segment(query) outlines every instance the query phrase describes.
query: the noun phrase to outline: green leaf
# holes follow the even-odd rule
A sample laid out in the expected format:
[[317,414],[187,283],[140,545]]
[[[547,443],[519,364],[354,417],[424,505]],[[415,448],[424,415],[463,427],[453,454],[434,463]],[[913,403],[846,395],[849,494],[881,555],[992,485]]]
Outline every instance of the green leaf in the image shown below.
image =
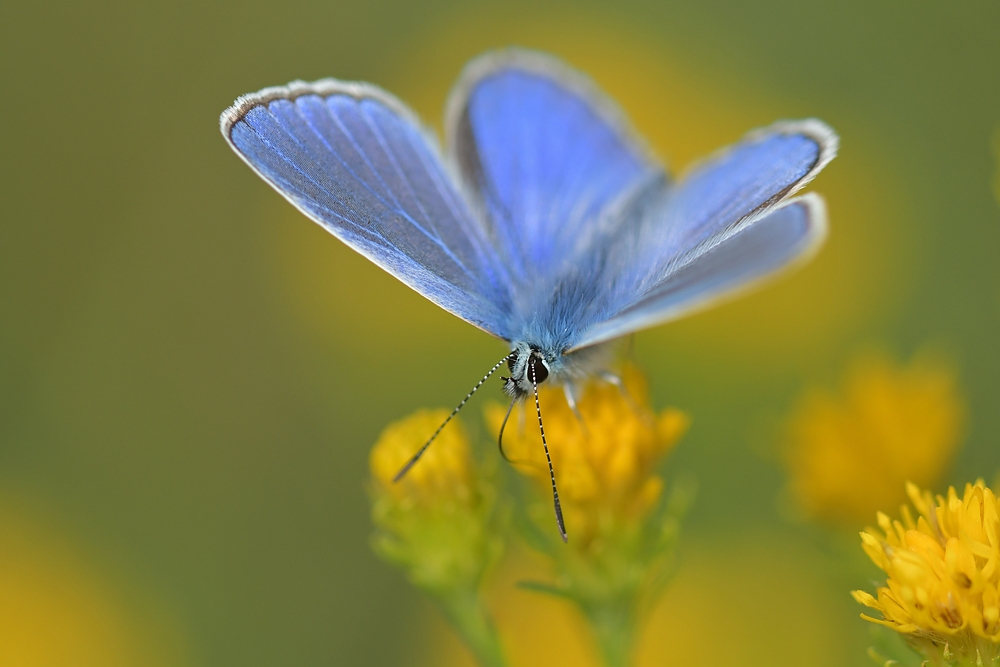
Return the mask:
[[569,592],[563,588],[554,585],[541,582],[524,580],[517,582],[517,586],[525,590],[546,594],[565,599],[573,599]]

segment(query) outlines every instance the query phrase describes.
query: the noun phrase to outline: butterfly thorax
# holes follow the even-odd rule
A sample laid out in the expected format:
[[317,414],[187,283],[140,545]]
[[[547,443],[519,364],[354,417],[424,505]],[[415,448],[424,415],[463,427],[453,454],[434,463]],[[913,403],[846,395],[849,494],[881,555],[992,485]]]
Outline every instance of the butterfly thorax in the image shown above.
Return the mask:
[[540,348],[525,342],[516,343],[507,359],[508,368],[511,374],[509,377],[502,377],[504,384],[503,389],[509,396],[522,399],[533,392],[533,386],[544,382],[550,375],[550,362]]
[[524,398],[532,394],[534,390],[533,385],[539,385],[546,381],[561,384],[576,385],[595,375],[608,370],[614,358],[615,343],[596,345],[568,353],[563,350],[548,348],[538,344],[522,341],[513,344],[511,352],[507,359],[507,365],[510,373],[510,377],[503,377],[505,393],[514,398]]

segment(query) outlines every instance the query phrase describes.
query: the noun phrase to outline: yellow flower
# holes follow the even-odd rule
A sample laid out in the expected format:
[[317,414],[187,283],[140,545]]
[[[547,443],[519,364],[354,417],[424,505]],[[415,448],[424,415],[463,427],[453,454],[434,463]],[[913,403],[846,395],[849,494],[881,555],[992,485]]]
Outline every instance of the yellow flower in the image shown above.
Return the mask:
[[783,456],[790,474],[789,490],[800,508],[808,515],[845,526],[863,522],[882,507],[896,506],[904,500],[901,490],[908,479],[922,486],[932,486],[946,469],[960,441],[965,412],[952,368],[923,354],[902,368],[882,357],[870,356],[858,360],[846,376],[840,397],[815,389],[804,397],[788,423],[789,440]]
[[[646,382],[639,371],[630,366],[623,373],[625,392],[610,383],[595,381],[587,385],[577,403],[582,423],[568,406],[561,386],[543,386],[538,389],[546,433],[571,542],[579,548],[586,548],[595,539],[621,527],[642,521],[657,504],[663,491],[663,480],[654,472],[662,457],[671,450],[688,427],[688,417],[680,411],[668,408],[656,416],[649,407]],[[512,415],[504,434],[503,446],[507,457],[521,470],[535,479],[544,497],[550,492],[550,481],[535,419],[533,401],[529,401],[519,409],[532,413],[526,420],[532,427],[524,428],[517,423],[525,416]],[[507,409],[495,404],[487,408],[487,420],[496,432],[499,428]]]
[[879,529],[869,528],[861,534],[863,547],[873,562],[887,574],[886,586],[879,588],[875,597],[863,591],[854,591],[853,596],[858,602],[881,612],[883,618],[862,617],[900,632],[934,664],[993,664],[1000,659],[1000,521],[997,498],[981,479],[974,484],[967,484],[962,498],[952,486],[946,497],[933,495],[911,483],[906,486],[907,493],[919,516],[915,519],[907,506],[902,506],[902,520],[892,520],[882,512],[878,514]]

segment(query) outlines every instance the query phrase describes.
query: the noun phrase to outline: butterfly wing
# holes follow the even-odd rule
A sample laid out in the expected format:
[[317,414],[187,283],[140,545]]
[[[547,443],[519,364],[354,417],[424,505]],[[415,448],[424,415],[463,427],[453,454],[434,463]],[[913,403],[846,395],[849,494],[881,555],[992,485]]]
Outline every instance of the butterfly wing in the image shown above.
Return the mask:
[[506,49],[477,58],[466,67],[447,104],[446,133],[449,153],[471,198],[481,211],[494,241],[516,279],[536,288],[540,278],[557,273],[580,245],[586,245],[599,231],[609,209],[628,198],[629,194],[651,180],[662,181],[666,178],[614,103],[597,90],[588,79],[549,56],[519,49]]
[[688,315],[748,291],[775,274],[808,261],[819,249],[827,233],[825,205],[819,196],[811,193],[782,203],[749,225],[743,227],[684,264],[679,266],[634,304],[622,310],[615,317],[587,329],[585,338],[574,349],[596,344]]
[[222,133],[231,147],[261,176],[296,207],[335,236],[444,309],[501,338],[510,338],[504,324],[510,293],[508,273],[492,247],[484,227],[478,223],[444,167],[434,142],[409,110],[397,100],[374,86],[330,80],[308,84],[299,82],[240,98],[220,119]]
[[813,178],[836,154],[838,139],[828,127],[816,120],[782,123],[750,134],[743,142],[707,160],[672,189],[658,193],[624,217],[625,221],[615,237],[594,245],[582,263],[608,287],[594,299],[579,337],[570,345],[574,350],[681,317],[738,293],[785,268],[801,262],[816,251],[826,235],[826,212],[819,196],[807,196],[775,207]]

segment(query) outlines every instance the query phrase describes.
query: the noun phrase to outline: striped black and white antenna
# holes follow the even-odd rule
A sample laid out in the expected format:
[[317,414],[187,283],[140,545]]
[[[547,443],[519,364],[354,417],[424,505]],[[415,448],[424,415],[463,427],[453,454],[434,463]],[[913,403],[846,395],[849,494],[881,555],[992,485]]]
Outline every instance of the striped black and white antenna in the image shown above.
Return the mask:
[[457,414],[482,385],[511,357],[513,353],[509,353],[492,367],[488,373],[479,381],[459,404],[454,409],[450,414],[425,443],[407,462],[396,474],[393,479],[394,484],[403,478],[406,474],[417,462],[445,427]]
[[566,530],[557,488],[555,475],[553,466],[546,440],[540,407],[536,378],[535,365],[529,363],[529,370],[534,394],[534,398],[541,438],[549,472],[552,490],[554,507],[557,524],[561,537],[564,543],[568,541],[568,536]]

